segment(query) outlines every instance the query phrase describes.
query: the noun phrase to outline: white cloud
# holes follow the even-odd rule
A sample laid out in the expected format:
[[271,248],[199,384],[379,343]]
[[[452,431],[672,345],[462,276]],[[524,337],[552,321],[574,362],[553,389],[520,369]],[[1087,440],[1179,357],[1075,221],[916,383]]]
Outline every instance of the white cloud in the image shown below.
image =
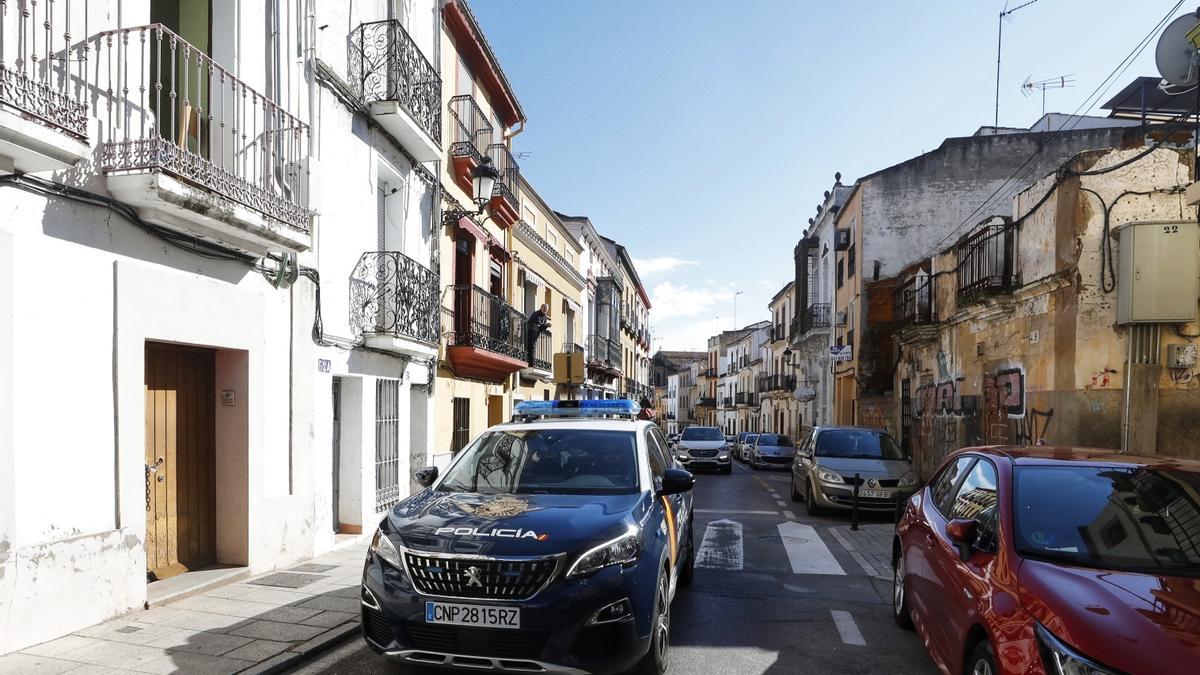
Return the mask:
[[685,317],[704,316],[707,323],[710,308],[717,303],[732,302],[734,290],[730,287],[706,288],[693,288],[685,284],[676,284],[669,281],[663,281],[654,286],[651,291],[652,320],[662,326],[664,321],[676,317]]
[[640,276],[647,276],[663,272],[667,272],[682,267],[696,265],[697,263],[693,261],[670,256],[657,257],[644,259],[635,259],[633,262]]

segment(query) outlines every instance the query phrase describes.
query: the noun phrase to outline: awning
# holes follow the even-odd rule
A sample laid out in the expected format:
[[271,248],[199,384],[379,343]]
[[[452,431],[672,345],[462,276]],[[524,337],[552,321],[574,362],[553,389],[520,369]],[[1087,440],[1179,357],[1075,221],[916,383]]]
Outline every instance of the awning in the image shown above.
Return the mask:
[[544,288],[548,285],[542,278],[525,264],[518,262],[519,265],[525,276],[526,282],[531,282],[539,288]]
[[468,234],[487,247],[489,251],[505,262],[510,261],[512,257],[511,252],[504,248],[503,243],[499,240],[487,233],[483,228],[467,217],[463,216],[457,221],[457,227],[464,232]]

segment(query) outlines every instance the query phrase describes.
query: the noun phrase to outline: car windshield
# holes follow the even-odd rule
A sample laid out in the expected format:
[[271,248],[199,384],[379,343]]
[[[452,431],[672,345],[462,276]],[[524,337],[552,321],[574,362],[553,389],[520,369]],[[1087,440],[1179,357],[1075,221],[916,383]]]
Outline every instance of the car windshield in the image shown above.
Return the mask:
[[905,460],[903,452],[891,437],[882,432],[863,429],[833,429],[821,433],[818,438],[815,451],[815,456],[830,457],[871,459],[894,460]]
[[1117,466],[1021,466],[1015,471],[1014,512],[1016,548],[1024,556],[1093,568],[1153,574],[1200,577],[1200,508],[1194,496],[1200,491],[1200,474],[1178,470],[1158,470],[1141,467]]
[[758,438],[758,434],[748,434],[744,441],[746,445],[754,445]]
[[759,446],[793,447],[793,443],[789,437],[785,435],[767,434],[759,435],[757,442]]
[[681,440],[702,441],[725,441],[725,436],[716,427],[689,427],[682,432]]
[[573,494],[626,494],[638,492],[636,436],[633,432],[590,429],[530,429],[497,431],[484,434],[463,451],[463,456],[449,468],[438,489],[451,492],[473,492],[489,494],[527,493]]

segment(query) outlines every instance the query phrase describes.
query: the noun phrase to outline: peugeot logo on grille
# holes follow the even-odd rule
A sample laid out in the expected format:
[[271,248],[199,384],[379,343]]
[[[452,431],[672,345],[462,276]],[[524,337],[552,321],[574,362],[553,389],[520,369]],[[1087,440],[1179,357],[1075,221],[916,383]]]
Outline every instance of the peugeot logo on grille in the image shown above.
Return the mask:
[[468,587],[475,586],[482,587],[483,585],[479,577],[481,571],[476,567],[472,566],[467,568],[463,571],[466,578],[466,586]]
[[878,480],[874,478],[870,478],[867,482],[868,488],[877,488],[879,484]]

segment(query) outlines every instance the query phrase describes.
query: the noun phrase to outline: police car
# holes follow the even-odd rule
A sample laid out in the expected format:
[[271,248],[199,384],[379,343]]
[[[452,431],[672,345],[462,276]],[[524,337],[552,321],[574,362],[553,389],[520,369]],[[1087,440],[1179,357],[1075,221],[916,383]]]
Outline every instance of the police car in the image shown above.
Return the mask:
[[426,489],[401,502],[383,519],[368,552],[361,589],[363,635],[370,648],[391,660],[416,664],[513,672],[664,672],[667,667],[671,602],[678,587],[691,582],[694,561],[691,474],[677,466],[657,425],[635,419],[640,409],[632,400],[522,402],[516,406],[515,421],[492,427],[457,454],[443,473],[432,467],[417,472],[416,478]]

